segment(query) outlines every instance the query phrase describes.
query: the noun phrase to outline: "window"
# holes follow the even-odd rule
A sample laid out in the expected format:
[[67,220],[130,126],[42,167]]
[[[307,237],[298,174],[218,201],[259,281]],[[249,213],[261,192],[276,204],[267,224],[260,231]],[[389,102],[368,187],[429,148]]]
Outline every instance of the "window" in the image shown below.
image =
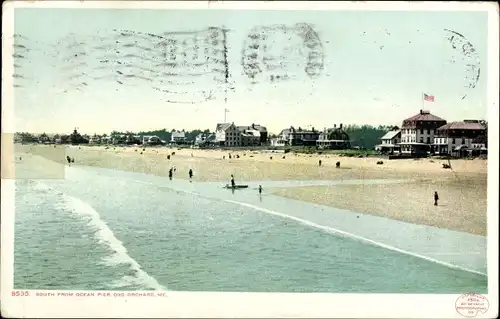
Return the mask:
[[431,130],[429,128],[427,131],[427,134],[431,135],[429,134],[431,134]]
[[462,145],[465,144],[465,138],[462,138]]
[[430,137],[427,137],[427,144],[428,144],[432,143],[430,141]]
[[423,143],[423,137],[420,137],[420,143]]
[[422,127],[420,130],[420,134],[424,134],[424,130]]
[[452,144],[455,144],[455,138],[452,138]]

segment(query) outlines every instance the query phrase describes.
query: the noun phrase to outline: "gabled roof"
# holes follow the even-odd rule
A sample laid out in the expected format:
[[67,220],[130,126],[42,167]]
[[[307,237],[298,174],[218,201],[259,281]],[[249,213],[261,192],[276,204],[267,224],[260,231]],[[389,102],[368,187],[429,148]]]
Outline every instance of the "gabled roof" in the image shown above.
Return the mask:
[[218,123],[216,127],[216,129],[217,131],[224,130],[224,131],[228,129],[232,124],[230,123]]
[[434,122],[445,121],[445,120],[437,116],[432,114],[428,111],[422,110],[420,110],[420,113],[415,115],[411,117],[406,119],[405,121],[411,121],[430,122]]
[[397,135],[401,133],[401,130],[396,130],[394,131],[390,131],[385,134],[381,139],[384,140],[388,140],[392,139],[397,136]]
[[288,128],[284,129],[280,132],[280,135],[287,134],[289,134],[291,130]]
[[485,127],[478,122],[468,122],[462,121],[460,122],[452,122],[444,125],[438,128],[437,130],[485,130]]

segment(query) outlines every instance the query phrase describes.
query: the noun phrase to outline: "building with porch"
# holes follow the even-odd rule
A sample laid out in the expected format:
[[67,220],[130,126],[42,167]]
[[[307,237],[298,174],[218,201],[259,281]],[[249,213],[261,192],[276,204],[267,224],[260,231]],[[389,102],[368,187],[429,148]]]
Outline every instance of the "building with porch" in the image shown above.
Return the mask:
[[434,137],[436,133],[436,130],[446,124],[446,120],[432,114],[426,110],[422,110],[417,114],[404,120],[401,127],[401,138],[400,147],[401,153],[422,154],[426,154],[434,151]]
[[351,147],[349,135],[343,130],[342,122],[337,129],[336,123],[334,126],[335,127],[327,129],[325,128],[323,132],[320,133],[316,142],[317,147],[321,149],[346,149]]
[[278,141],[282,141],[284,145],[289,146],[304,146],[315,147],[320,134],[320,133],[313,128],[310,130],[303,130],[300,126],[297,130],[292,126],[288,129],[282,130],[278,138]]
[[436,135],[434,139],[434,144],[436,149],[436,153],[444,155],[454,155],[459,157],[463,157],[468,155],[475,149],[480,152],[481,150],[486,151],[486,138],[487,132],[485,127],[481,124],[479,120],[465,120],[460,122],[452,122],[439,127],[436,131]]
[[399,152],[401,147],[399,144],[401,141],[401,130],[397,129],[399,130],[392,130],[386,133],[381,139],[381,144],[377,145],[375,148],[375,150],[385,153],[394,154],[394,152]]
[[183,129],[182,131],[172,130],[171,132],[171,136],[170,143],[175,144],[184,144],[186,143],[186,139],[185,132]]

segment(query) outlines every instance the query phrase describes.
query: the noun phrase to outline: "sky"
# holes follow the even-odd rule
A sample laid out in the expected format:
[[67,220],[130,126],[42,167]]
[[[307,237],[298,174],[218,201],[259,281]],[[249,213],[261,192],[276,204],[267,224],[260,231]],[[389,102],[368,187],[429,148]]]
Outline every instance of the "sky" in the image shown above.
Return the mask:
[[[458,12],[304,11],[112,9],[90,9],[16,8],[14,12],[15,53],[14,108],[16,131],[45,132],[69,132],[75,127],[88,134],[118,131],[144,131],[158,129],[215,129],[216,124],[226,121],[239,125],[262,124],[275,134],[289,126],[313,127],[320,129],[340,124],[401,125],[402,120],[417,113],[423,108],[449,121],[487,118],[486,96],[487,60],[487,12]],[[171,39],[209,45],[219,60],[218,69],[228,70],[229,79],[226,84],[225,72],[213,73],[213,63],[200,69],[191,65],[192,52],[179,45],[172,49]],[[222,61],[222,32],[218,34],[218,43],[212,46],[208,31],[182,35],[173,35],[166,32],[207,30],[208,26],[227,28],[227,66]],[[248,76],[249,55],[257,51],[257,60],[262,71],[254,81]],[[186,63],[170,68],[173,49],[187,53]],[[315,54],[315,76],[310,76],[306,71],[308,57]],[[263,62],[268,57],[279,63],[274,71]],[[423,93],[435,97],[434,103],[423,101]],[[464,43],[467,50],[474,49],[471,54],[464,55],[462,51]],[[257,32],[260,40],[254,41],[248,36]],[[257,42],[259,50],[251,51],[248,47]],[[313,46],[303,39],[312,35]],[[194,71],[203,75],[190,76]],[[147,33],[161,36],[151,38]]]

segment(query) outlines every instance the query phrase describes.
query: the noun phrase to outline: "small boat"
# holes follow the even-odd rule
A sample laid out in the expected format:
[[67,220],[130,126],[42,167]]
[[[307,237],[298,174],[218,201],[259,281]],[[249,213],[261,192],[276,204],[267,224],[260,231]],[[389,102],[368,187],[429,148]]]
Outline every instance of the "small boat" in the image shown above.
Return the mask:
[[228,184],[226,184],[224,188],[229,189],[241,189],[248,188],[248,185],[235,185],[234,187]]

